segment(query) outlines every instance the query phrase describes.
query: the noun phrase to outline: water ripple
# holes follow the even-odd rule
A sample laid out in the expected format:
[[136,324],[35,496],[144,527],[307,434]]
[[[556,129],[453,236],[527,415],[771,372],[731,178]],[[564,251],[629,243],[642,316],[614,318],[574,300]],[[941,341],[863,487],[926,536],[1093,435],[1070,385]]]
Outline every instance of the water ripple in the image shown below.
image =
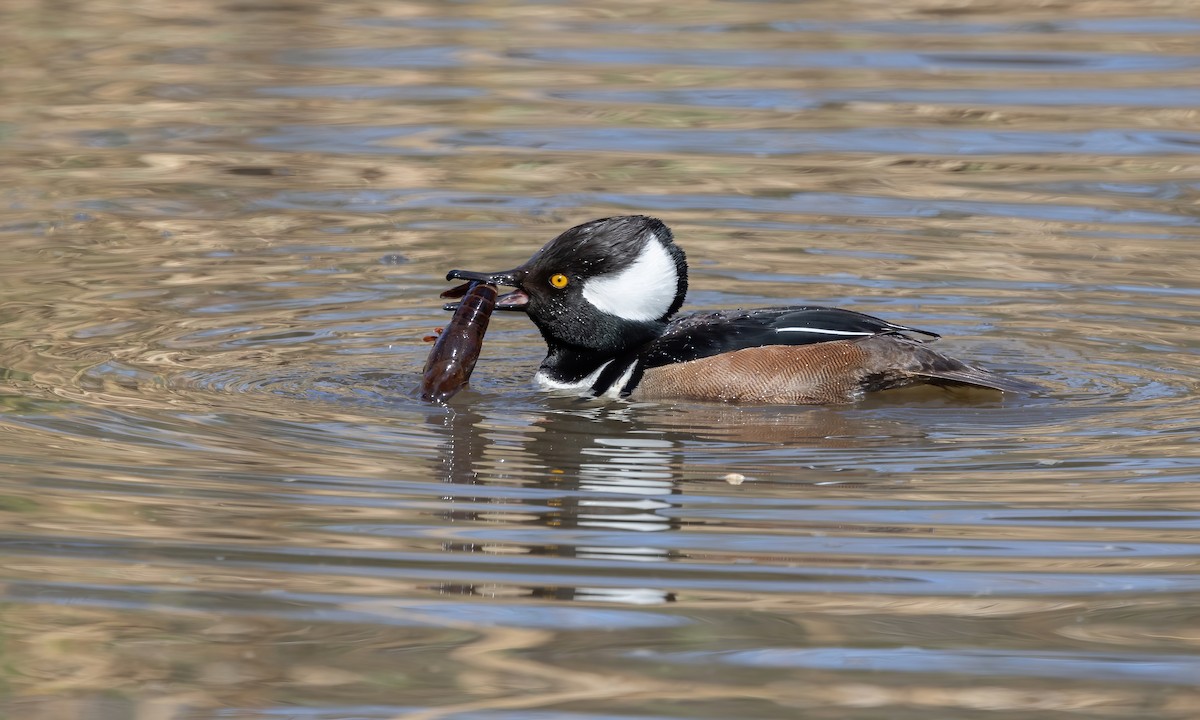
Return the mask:
[[[1200,474],[1196,412],[1200,264],[1196,12],[1188,3],[866,3],[532,4],[342,3],[124,4],[98,0],[63,13],[15,12],[0,27],[5,52],[0,287],[0,582],[6,612],[4,717],[564,718],[1052,718],[1094,716],[1191,720],[1198,705]],[[690,310],[789,304],[834,304],[944,333],[947,353],[1045,385],[1035,397],[916,388],[837,407],[748,407],[703,403],[604,403],[540,395],[528,383],[545,351],[538,329],[518,314],[496,315],[470,387],[443,408],[413,398],[449,267],[513,268],[562,229],[593,217],[638,212],[663,217],[689,255]]]
[[762,668],[815,668],[861,672],[915,673],[945,673],[994,676],[1022,676],[1076,680],[1136,681],[1153,683],[1194,685],[1200,678],[1200,663],[1195,658],[1179,655],[1068,653],[1039,650],[1031,652],[988,650],[935,650],[915,648],[861,648],[828,647],[800,649],[770,649],[720,653],[636,653],[630,657],[636,661],[657,662],[714,662]]
[[990,71],[1031,72],[1162,72],[1200,68],[1200,56],[1124,55],[1101,53],[1008,52],[1000,53],[983,51],[967,52],[842,51],[803,52],[771,50],[698,50],[623,48],[618,49],[530,48],[508,52],[510,58],[557,64],[593,65],[600,64],[618,64],[640,66],[686,66],[866,69],[948,71],[986,68]]

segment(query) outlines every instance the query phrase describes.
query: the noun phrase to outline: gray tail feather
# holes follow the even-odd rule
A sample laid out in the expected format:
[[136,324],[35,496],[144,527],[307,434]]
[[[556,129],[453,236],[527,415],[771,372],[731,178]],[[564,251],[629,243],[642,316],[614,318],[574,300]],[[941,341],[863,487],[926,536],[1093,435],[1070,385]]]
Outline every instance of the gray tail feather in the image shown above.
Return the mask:
[[1029,381],[1003,376],[984,369],[971,366],[951,357],[942,354],[917,341],[893,336],[876,336],[859,341],[863,347],[870,347],[871,365],[875,370],[866,384],[867,389],[878,390],[924,383],[945,387],[967,386],[984,388],[1018,394],[1037,394],[1044,391],[1042,387]]
[[1001,376],[986,370],[964,366],[966,370],[953,370],[930,372],[920,372],[916,374],[928,378],[929,384],[944,386],[972,386],[992,389],[1004,392],[1026,395],[1036,394],[1045,390],[1042,386],[1025,380]]
[[971,366],[960,361],[924,347],[920,347],[914,358],[915,362],[909,369],[912,374],[925,378],[929,384],[941,386],[971,386],[992,389],[1004,392],[1027,395],[1040,393],[1045,390],[1041,386],[1025,380],[1003,376],[984,369]]

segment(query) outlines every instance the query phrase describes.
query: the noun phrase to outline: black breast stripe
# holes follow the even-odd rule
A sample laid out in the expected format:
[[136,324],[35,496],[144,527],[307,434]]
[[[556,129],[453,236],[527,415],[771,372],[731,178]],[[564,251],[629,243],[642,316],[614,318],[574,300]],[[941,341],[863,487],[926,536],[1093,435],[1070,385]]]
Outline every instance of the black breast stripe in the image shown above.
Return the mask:
[[[614,359],[605,366],[591,387],[591,393],[596,396],[604,395],[630,368],[631,364],[636,363],[640,364],[635,354],[627,353]],[[629,383],[634,381],[632,377],[622,389],[621,396],[629,394],[624,391],[624,387],[628,387],[631,393],[632,389]],[[635,373],[640,381],[640,373]]]
[[641,381],[647,368],[643,362],[638,361],[634,367],[629,379],[625,384],[620,391],[620,397],[625,398],[631,395],[633,391]]

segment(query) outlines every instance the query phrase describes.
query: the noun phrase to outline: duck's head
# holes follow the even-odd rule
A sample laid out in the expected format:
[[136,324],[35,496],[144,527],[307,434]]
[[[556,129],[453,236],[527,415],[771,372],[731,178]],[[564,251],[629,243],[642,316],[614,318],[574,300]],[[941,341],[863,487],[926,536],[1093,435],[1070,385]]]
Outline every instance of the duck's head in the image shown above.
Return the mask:
[[497,310],[526,311],[550,346],[615,354],[639,345],[660,334],[668,319],[681,307],[687,288],[687,267],[684,252],[674,244],[672,233],[660,220],[644,216],[622,216],[591,221],[569,229],[545,245],[524,264],[511,270],[495,273],[453,270],[446,279],[477,280],[497,285],[512,286],[516,290],[497,299]]

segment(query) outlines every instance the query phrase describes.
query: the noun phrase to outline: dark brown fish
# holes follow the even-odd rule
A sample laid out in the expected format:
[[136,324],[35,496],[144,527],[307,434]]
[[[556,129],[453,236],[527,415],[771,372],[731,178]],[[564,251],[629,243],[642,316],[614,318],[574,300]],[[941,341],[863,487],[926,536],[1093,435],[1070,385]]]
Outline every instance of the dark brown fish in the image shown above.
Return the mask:
[[421,400],[444,404],[467,384],[479,356],[497,295],[496,286],[473,281],[445,291],[441,297],[461,298],[450,321],[438,337],[425,366],[420,393]]

